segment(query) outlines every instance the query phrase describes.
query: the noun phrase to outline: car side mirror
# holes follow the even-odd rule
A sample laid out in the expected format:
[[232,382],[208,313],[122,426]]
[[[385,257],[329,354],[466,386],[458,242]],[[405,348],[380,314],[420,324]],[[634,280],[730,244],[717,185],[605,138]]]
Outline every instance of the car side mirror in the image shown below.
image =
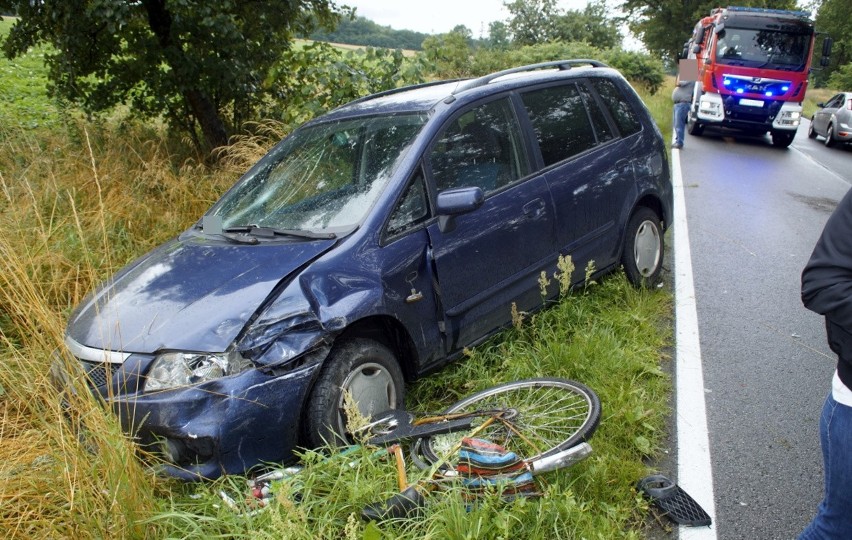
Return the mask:
[[438,225],[442,233],[451,232],[455,227],[455,222],[454,218],[459,215],[471,212],[481,207],[484,201],[484,193],[480,187],[465,187],[443,191],[438,194],[436,204],[436,209],[438,216]]
[[815,105],[819,108],[823,108],[825,107],[825,103],[821,102],[820,102]]

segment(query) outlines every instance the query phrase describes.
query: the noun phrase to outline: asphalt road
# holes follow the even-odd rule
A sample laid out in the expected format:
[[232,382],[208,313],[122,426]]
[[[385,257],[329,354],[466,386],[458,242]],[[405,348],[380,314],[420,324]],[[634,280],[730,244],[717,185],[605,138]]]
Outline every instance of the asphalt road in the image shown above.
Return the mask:
[[687,135],[685,147],[680,153],[703,370],[715,508],[714,526],[718,539],[794,539],[812,517],[822,492],[822,465],[818,437],[818,418],[836,362],[826,343],[822,318],[804,309],[800,300],[800,274],[830,213],[852,183],[852,149],[825,149],[821,139],[808,140],[806,120],[790,149],[772,148],[769,138],[736,138],[707,130],[702,138]]

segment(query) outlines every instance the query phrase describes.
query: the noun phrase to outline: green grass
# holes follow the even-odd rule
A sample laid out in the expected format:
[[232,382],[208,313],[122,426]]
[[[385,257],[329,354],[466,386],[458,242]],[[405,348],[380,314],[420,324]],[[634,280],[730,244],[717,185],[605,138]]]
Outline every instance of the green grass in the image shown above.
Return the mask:
[[[435,411],[478,389],[509,380],[538,376],[570,377],[587,384],[600,395],[604,416],[593,439],[594,455],[569,470],[546,475],[543,498],[507,504],[492,496],[468,511],[457,488],[434,496],[424,518],[377,526],[364,524],[357,516],[363,504],[387,497],[396,490],[395,467],[364,449],[345,455],[304,454],[304,473],[274,487],[278,497],[266,510],[249,517],[224,506],[218,492],[226,489],[241,502],[246,493],[245,478],[232,477],[209,483],[183,484],[155,476],[133,457],[134,443],[121,434],[114,419],[83,391],[71,400],[73,421],[87,436],[68,429],[67,417],[47,376],[53,353],[60,346],[68,313],[95,284],[137,256],[187,227],[234,181],[243,165],[211,170],[185,157],[169,136],[149,126],[127,123],[91,122],[33,112],[53,107],[42,88],[31,87],[32,106],[2,110],[11,117],[0,137],[0,475],[0,525],[9,537],[140,538],[186,537],[315,538],[641,538],[647,507],[633,487],[666,439],[665,422],[670,385],[667,353],[671,340],[671,294],[667,289],[635,290],[619,273],[578,291],[469,352],[466,358],[410,386],[407,404],[416,411]],[[664,133],[670,132],[670,103],[664,89],[655,96],[643,96]],[[255,152],[277,137],[274,132],[269,140],[247,145]],[[16,79],[24,89],[30,82]]]
[[[47,96],[47,71],[44,65],[44,58],[47,48],[39,47],[18,58],[10,60],[0,53],[0,126],[23,126],[29,128],[57,126],[60,119],[58,108]],[[13,22],[9,17],[0,21],[0,38],[4,38]]]
[[[289,480],[272,485],[277,497],[267,509],[253,517],[241,517],[223,506],[218,492],[225,489],[238,499],[246,494],[245,483],[234,478],[186,487],[187,492],[171,500],[168,509],[152,519],[163,529],[180,536],[211,536],[224,533],[235,536],[272,537],[287,529],[289,538],[341,538],[341,531],[352,530],[351,538],[361,538],[368,530],[378,538],[638,538],[646,504],[637,497],[633,485],[648,472],[643,460],[654,455],[666,436],[664,429],[670,385],[664,352],[670,343],[670,294],[661,290],[636,290],[619,274],[568,296],[555,306],[527,317],[527,322],[468,352],[468,357],[419,382],[410,389],[408,408],[423,413],[442,409],[459,398],[497,383],[539,376],[564,377],[579,380],[594,388],[601,398],[603,413],[600,427],[592,439],[594,455],[570,469],[547,475],[542,479],[543,498],[506,504],[495,495],[468,512],[459,486],[433,494],[423,517],[369,526],[361,522],[358,515],[364,504],[385,499],[397,491],[394,465],[376,457],[372,450],[360,448],[343,455],[304,454],[304,470]],[[409,481],[424,475],[408,466]]]

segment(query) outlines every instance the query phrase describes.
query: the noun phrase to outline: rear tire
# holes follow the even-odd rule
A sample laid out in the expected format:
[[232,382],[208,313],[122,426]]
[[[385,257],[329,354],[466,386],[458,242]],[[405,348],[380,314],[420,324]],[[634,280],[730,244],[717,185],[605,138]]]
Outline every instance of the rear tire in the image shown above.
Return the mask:
[[630,218],[626,230],[621,262],[628,280],[636,287],[651,286],[656,283],[661,272],[664,254],[664,239],[659,216],[653,211],[646,207],[638,207]]
[[352,443],[347,428],[347,418],[344,406],[345,391],[349,391],[356,402],[361,415],[368,418],[390,409],[402,408],[404,403],[404,378],[394,354],[384,345],[371,339],[358,339],[346,340],[335,345],[321,370],[308,401],[304,423],[303,435],[308,447],[318,447],[327,444],[339,445]]

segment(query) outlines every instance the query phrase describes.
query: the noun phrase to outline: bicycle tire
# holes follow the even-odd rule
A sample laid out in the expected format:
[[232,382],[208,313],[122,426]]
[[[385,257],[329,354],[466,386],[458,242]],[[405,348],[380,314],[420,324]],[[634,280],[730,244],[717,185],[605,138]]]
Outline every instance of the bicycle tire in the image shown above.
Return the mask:
[[[524,437],[514,433],[501,422],[495,422],[474,436],[503,446],[529,462],[572,447],[589,439],[599,425],[601,414],[600,400],[595,392],[585,385],[572,380],[551,378],[537,378],[511,382],[495,386],[469,396],[450,406],[444,413],[478,410],[506,409],[517,413],[510,422]],[[425,437],[417,441],[411,453],[421,456],[430,464],[448,464],[463,437],[470,436],[471,432],[459,432]],[[483,414],[483,420],[492,417]]]

